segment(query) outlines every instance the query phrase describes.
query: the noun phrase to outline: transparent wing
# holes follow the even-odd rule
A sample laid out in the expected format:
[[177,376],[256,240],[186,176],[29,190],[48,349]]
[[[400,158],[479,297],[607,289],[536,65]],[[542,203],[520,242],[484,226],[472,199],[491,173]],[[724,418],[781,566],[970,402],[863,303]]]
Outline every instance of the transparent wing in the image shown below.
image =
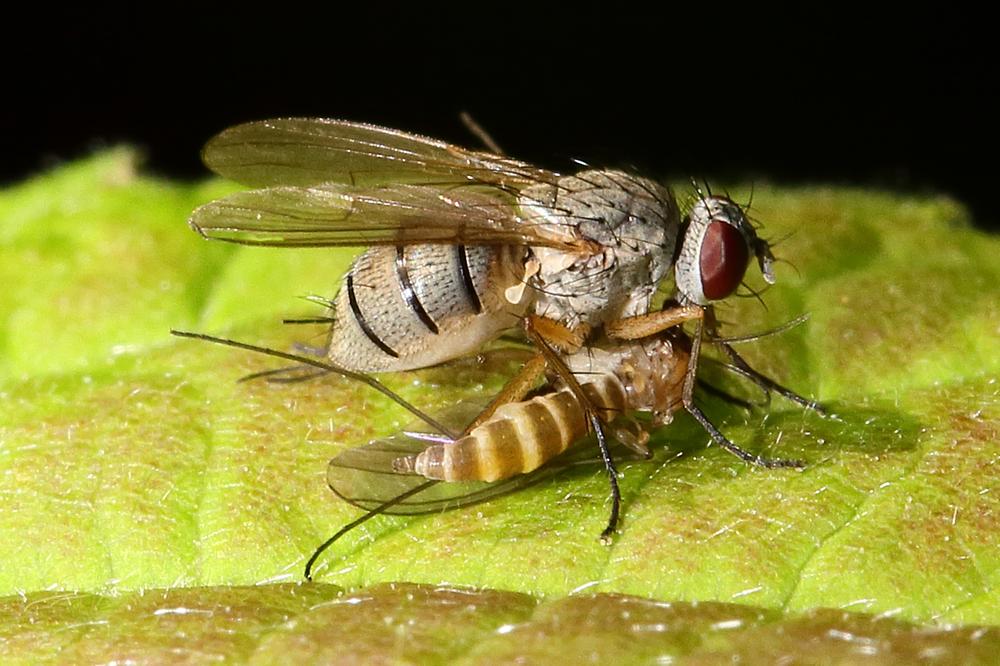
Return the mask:
[[[540,233],[545,227],[517,214],[513,197],[502,190],[488,186],[454,186],[445,190],[439,186],[400,184],[361,188],[342,184],[331,183],[307,187],[273,187],[237,193],[195,209],[189,221],[192,227],[205,237],[244,244],[292,247],[349,246],[380,244],[442,243],[529,245],[573,249],[572,243],[552,237]],[[567,229],[575,229],[574,220],[567,220]]]
[[479,182],[517,189],[530,183],[558,181],[558,174],[518,161],[487,153],[467,150],[435,139],[371,125],[337,120],[310,118],[290,118],[246,123],[226,129],[207,143],[202,154],[204,162],[214,171],[230,179],[255,187],[282,185],[310,186],[330,181],[358,186],[393,183],[437,184],[446,183]]
[[[364,510],[371,510],[428,481],[423,476],[393,472],[393,462],[396,458],[421,453],[427,446],[449,440],[421,429],[413,429],[373,441],[366,445],[345,451],[330,461],[327,472],[327,483],[338,497]],[[390,507],[385,514],[412,515],[443,511],[487,501],[543,481],[571,467],[601,465],[596,448],[586,445],[588,440],[583,440],[564,453],[533,472],[497,482],[438,482],[426,489]],[[479,412],[479,406],[464,404],[438,417],[447,426],[457,425],[459,429]]]

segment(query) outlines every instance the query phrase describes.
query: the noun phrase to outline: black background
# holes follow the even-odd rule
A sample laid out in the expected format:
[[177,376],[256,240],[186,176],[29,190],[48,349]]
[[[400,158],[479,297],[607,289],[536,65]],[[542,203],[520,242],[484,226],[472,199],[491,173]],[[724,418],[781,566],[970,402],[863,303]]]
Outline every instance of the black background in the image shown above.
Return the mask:
[[908,8],[905,14],[874,17],[868,7],[821,6],[764,13],[705,5],[646,12],[608,3],[545,5],[484,4],[391,6],[355,3],[320,12],[291,5],[241,6],[207,15],[199,8],[125,13],[57,10],[9,25],[3,59],[8,75],[2,119],[0,182],[11,182],[104,145],[126,142],[143,148],[150,172],[181,178],[204,177],[197,153],[208,136],[238,121],[290,115],[336,117],[377,123],[477,146],[457,119],[461,109],[470,111],[511,155],[567,171],[574,157],[597,165],[634,167],[652,175],[852,184],[917,193],[946,193],[968,204],[979,226],[997,229],[998,75],[989,27],[982,18],[957,11],[945,14]]

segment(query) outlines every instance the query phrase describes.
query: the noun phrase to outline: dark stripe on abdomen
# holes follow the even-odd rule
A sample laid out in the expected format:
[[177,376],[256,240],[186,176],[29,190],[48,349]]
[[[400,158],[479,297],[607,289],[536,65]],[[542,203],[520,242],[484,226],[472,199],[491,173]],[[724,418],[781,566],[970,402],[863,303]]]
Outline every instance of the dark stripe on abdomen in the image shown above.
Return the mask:
[[425,326],[434,334],[438,334],[439,330],[437,325],[423,306],[413,288],[406,263],[405,246],[397,246],[395,264],[397,276],[404,299]]
[[482,305],[476,289],[468,259],[466,245],[458,245],[457,249],[459,269],[465,290],[471,304],[478,315],[482,312]]
[[346,286],[348,293],[349,303],[355,318],[358,324],[367,337],[384,352],[394,358],[398,358],[399,354],[378,337],[368,324],[365,319],[360,309],[354,289],[353,278],[353,273],[348,273],[346,281]]

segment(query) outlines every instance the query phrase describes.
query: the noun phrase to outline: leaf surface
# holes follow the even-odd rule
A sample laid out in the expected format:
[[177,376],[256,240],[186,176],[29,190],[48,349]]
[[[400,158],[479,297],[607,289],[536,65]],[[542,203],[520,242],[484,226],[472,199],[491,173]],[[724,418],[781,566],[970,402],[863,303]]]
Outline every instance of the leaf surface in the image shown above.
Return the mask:
[[[509,648],[552,650],[551,613],[605,612],[623,593],[662,602],[718,602],[756,638],[787,645],[795,631],[877,620],[812,609],[835,608],[920,622],[994,625],[1000,621],[1000,500],[997,489],[1000,417],[1000,240],[970,229],[964,209],[950,200],[822,188],[782,189],[756,186],[753,213],[777,244],[779,282],[757,299],[736,299],[720,311],[730,335],[761,331],[808,312],[808,323],[739,348],[756,368],[831,407],[834,417],[822,418],[775,398],[768,409],[748,413],[713,399],[703,405],[731,440],[754,452],[808,461],[805,471],[754,469],[707,444],[707,436],[686,416],[654,435],[655,460],[623,464],[623,527],[609,548],[596,539],[607,518],[607,481],[598,467],[573,471],[486,504],[429,516],[376,518],[338,543],[323,558],[320,581],[353,590],[394,581],[496,589],[483,619],[463,619],[490,633],[499,655]],[[280,348],[324,344],[323,326],[280,326],[282,316],[322,314],[298,296],[333,296],[351,251],[238,248],[204,241],[185,226],[186,217],[195,206],[234,190],[220,182],[184,187],[136,175],[131,153],[113,150],[0,192],[0,500],[0,595],[7,595],[2,644],[10,657],[35,654],[52,640],[67,649],[85,649],[95,622],[119,626],[94,646],[155,634],[161,614],[126,622],[143,589],[167,602],[235,608],[245,601],[255,619],[217,649],[238,658],[267,654],[277,624],[310,620],[315,605],[338,604],[335,586],[241,586],[299,582],[304,561],[322,540],[359,514],[325,487],[325,463],[339,451],[403,428],[409,415],[366,387],[332,376],[298,384],[235,383],[244,374],[281,365],[272,359],[168,336],[169,328],[210,332]],[[497,353],[384,380],[408,399],[432,412],[469,397],[490,397],[516,368],[518,359]],[[449,645],[428,648],[427,659],[486,659],[446,631],[450,618],[427,630]],[[715,645],[699,609],[684,645]],[[32,630],[20,603],[39,610],[60,632]],[[619,639],[597,630],[576,636],[610,651]],[[495,634],[494,629],[530,617],[530,630]],[[629,598],[644,609],[676,608]],[[903,622],[888,632],[918,631]],[[738,649],[728,637],[719,649]]]

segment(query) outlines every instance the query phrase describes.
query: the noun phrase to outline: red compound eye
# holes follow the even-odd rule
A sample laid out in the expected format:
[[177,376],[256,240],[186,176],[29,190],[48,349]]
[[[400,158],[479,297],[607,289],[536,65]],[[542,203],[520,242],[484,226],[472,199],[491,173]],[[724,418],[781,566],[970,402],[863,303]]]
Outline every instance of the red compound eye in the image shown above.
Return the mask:
[[729,223],[714,219],[707,228],[702,242],[699,262],[703,294],[708,300],[717,300],[725,298],[734,293],[742,280],[747,268],[750,256],[747,242],[742,233]]

